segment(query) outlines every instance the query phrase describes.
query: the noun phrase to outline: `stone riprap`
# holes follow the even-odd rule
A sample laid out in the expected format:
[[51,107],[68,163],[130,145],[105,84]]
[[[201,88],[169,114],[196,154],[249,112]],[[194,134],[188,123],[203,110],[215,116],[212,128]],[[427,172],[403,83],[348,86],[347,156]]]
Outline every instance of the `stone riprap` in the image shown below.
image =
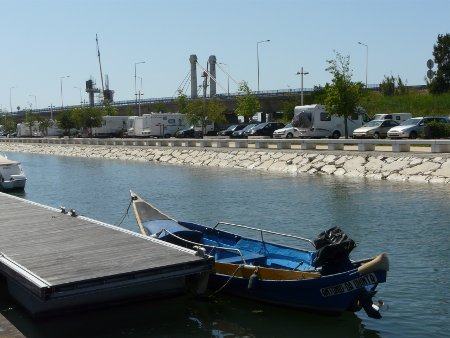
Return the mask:
[[318,174],[353,177],[365,177],[370,179],[438,183],[450,183],[450,156],[437,156],[429,154],[373,153],[375,152],[356,153],[340,151],[267,150],[263,151],[250,149],[243,150],[226,148],[222,149],[205,149],[176,147],[162,148],[139,146],[132,147],[122,146],[70,145],[2,143],[0,143],[0,151],[36,153],[51,155],[93,158],[127,160],[184,165],[247,169],[265,171],[271,173],[282,173],[291,175]]

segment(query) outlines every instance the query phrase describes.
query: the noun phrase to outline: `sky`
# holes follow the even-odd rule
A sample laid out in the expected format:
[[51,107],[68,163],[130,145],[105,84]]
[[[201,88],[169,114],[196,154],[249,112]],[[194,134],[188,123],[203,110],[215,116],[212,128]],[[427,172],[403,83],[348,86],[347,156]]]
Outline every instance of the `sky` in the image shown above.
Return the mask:
[[[438,34],[450,33],[450,1],[444,0],[221,0],[0,0],[1,15],[0,24],[0,111],[14,111],[18,108],[46,108],[50,106],[75,105],[89,98],[85,92],[85,82],[92,78],[101,89],[101,80],[96,41],[98,35],[103,77],[109,76],[109,88],[115,91],[114,101],[133,100],[135,91],[135,68],[138,89],[142,86],[143,98],[173,97],[190,71],[189,56],[195,53],[201,66],[205,68],[210,55],[215,55],[222,68],[231,75],[231,80],[221,69],[217,69],[218,93],[231,92],[236,92],[240,81],[246,81],[252,90],[257,90],[258,82],[257,51],[259,55],[259,86],[261,91],[272,90],[297,89],[301,87],[301,76],[295,74],[303,68],[303,88],[311,88],[331,81],[331,76],[326,70],[328,60],[335,58],[335,52],[349,57],[354,81],[366,82],[370,85],[379,83],[387,76],[399,77],[409,85],[425,85],[426,63],[431,57]],[[199,66],[197,84],[201,83]],[[185,94],[190,95],[190,86]]]

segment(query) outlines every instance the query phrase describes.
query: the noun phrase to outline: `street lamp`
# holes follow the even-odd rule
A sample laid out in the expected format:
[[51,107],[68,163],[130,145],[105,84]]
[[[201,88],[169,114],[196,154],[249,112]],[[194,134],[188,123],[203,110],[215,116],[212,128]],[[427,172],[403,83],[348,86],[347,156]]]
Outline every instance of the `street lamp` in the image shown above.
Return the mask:
[[[143,95],[142,91],[141,93],[142,87],[142,77],[137,76],[140,80],[140,88],[138,92],[137,94],[136,92],[136,100],[138,99],[138,115],[141,116],[141,95]],[[137,96],[139,96],[139,100],[137,97]]]
[[11,90],[16,87],[13,87],[15,86],[11,87],[10,88],[10,98],[9,96],[10,102],[10,112],[12,116],[12,105],[11,101],[12,103],[11,98]]
[[80,87],[74,86],[75,89],[79,89],[80,95],[80,105],[82,108],[83,104],[82,93],[82,89]]
[[136,69],[138,67],[135,67],[139,64],[141,64],[145,63],[145,61],[142,61],[134,63],[134,70],[135,70],[134,74],[135,84],[134,82],[135,92],[136,99],[137,101],[137,97],[136,94],[137,96],[136,82],[137,78]]
[[51,103],[50,106],[48,106],[50,109],[50,120],[53,121],[53,106]]
[[262,41],[258,41],[257,44],[257,73],[258,79],[257,77],[258,82],[257,80],[258,86],[258,93],[260,89],[259,84],[260,73],[259,70],[259,44],[261,43],[270,42],[270,40],[264,40]]
[[34,97],[35,101],[35,109],[37,109],[37,102],[36,95],[29,94],[28,96]]
[[71,76],[69,75],[65,76],[60,77],[60,85],[61,101],[61,108],[64,108],[63,99],[63,85],[62,87],[63,80],[64,78],[68,78]]
[[368,82],[368,45],[364,43],[360,42],[357,43],[366,47],[366,76],[365,80],[366,84],[366,88],[367,90]]
[[303,71],[303,67],[301,67],[301,71],[299,71],[295,74],[300,75],[301,75],[301,105],[303,105],[303,76],[309,74],[309,72],[305,72]]

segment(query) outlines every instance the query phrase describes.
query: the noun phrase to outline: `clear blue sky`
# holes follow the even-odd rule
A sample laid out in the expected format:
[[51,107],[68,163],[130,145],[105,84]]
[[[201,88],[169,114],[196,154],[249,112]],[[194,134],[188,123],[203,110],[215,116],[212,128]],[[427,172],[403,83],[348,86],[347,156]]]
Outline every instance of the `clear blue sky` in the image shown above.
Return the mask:
[[[260,66],[260,90],[300,88],[300,76],[295,74],[302,66],[309,74],[304,77],[304,88],[330,83],[330,75],[326,71],[326,60],[334,58],[333,50],[349,56],[354,80],[365,82],[366,66],[366,48],[357,41],[368,44],[368,84],[380,83],[386,75],[399,76],[410,85],[425,84],[426,62],[431,56],[438,34],[450,33],[450,0],[379,0],[375,1],[353,0],[132,0],[0,0],[1,9],[0,98],[0,109],[10,111],[10,92],[13,111],[18,107],[61,105],[61,76],[71,75],[62,80],[64,105],[72,105],[80,103],[80,86],[83,99],[87,99],[84,89],[86,80],[92,77],[101,89],[101,84],[95,37],[97,32],[99,39],[103,74],[109,76],[110,88],[115,91],[115,100],[134,99],[134,68],[136,62],[145,61],[137,66],[137,75],[142,77],[144,98],[173,96],[190,69],[189,56],[194,53],[204,67],[209,56],[214,54],[236,81],[247,80],[252,90],[257,90],[257,72],[256,51],[257,41],[271,39],[268,43],[259,44]],[[218,69],[218,81],[222,87],[227,88],[227,76]],[[238,86],[231,80],[230,91],[235,92]],[[218,86],[218,93],[225,91]]]

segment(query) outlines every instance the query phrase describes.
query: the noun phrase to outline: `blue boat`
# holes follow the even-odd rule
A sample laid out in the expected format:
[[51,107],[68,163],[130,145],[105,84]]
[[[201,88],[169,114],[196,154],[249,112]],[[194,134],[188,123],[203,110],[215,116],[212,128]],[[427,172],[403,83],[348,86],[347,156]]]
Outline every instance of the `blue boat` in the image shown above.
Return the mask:
[[[141,233],[177,245],[196,250],[198,255],[207,255],[215,257],[214,272],[209,276],[208,287],[214,294],[220,291],[259,301],[333,315],[339,315],[346,311],[356,312],[363,308],[369,317],[379,319],[382,302],[373,303],[372,298],[375,294],[378,284],[386,282],[387,272],[389,268],[389,262],[386,254],[381,254],[373,258],[356,261],[349,260],[349,254],[355,246],[355,242],[346,235],[338,226],[321,233],[315,241],[300,237],[242,225],[220,222],[213,227],[182,221],[178,221],[162,212],[131,191],[132,204]],[[264,236],[280,236],[312,245],[315,249],[309,250],[274,243],[265,240]],[[259,237],[254,239],[218,229],[225,226],[248,232],[256,232]]]

